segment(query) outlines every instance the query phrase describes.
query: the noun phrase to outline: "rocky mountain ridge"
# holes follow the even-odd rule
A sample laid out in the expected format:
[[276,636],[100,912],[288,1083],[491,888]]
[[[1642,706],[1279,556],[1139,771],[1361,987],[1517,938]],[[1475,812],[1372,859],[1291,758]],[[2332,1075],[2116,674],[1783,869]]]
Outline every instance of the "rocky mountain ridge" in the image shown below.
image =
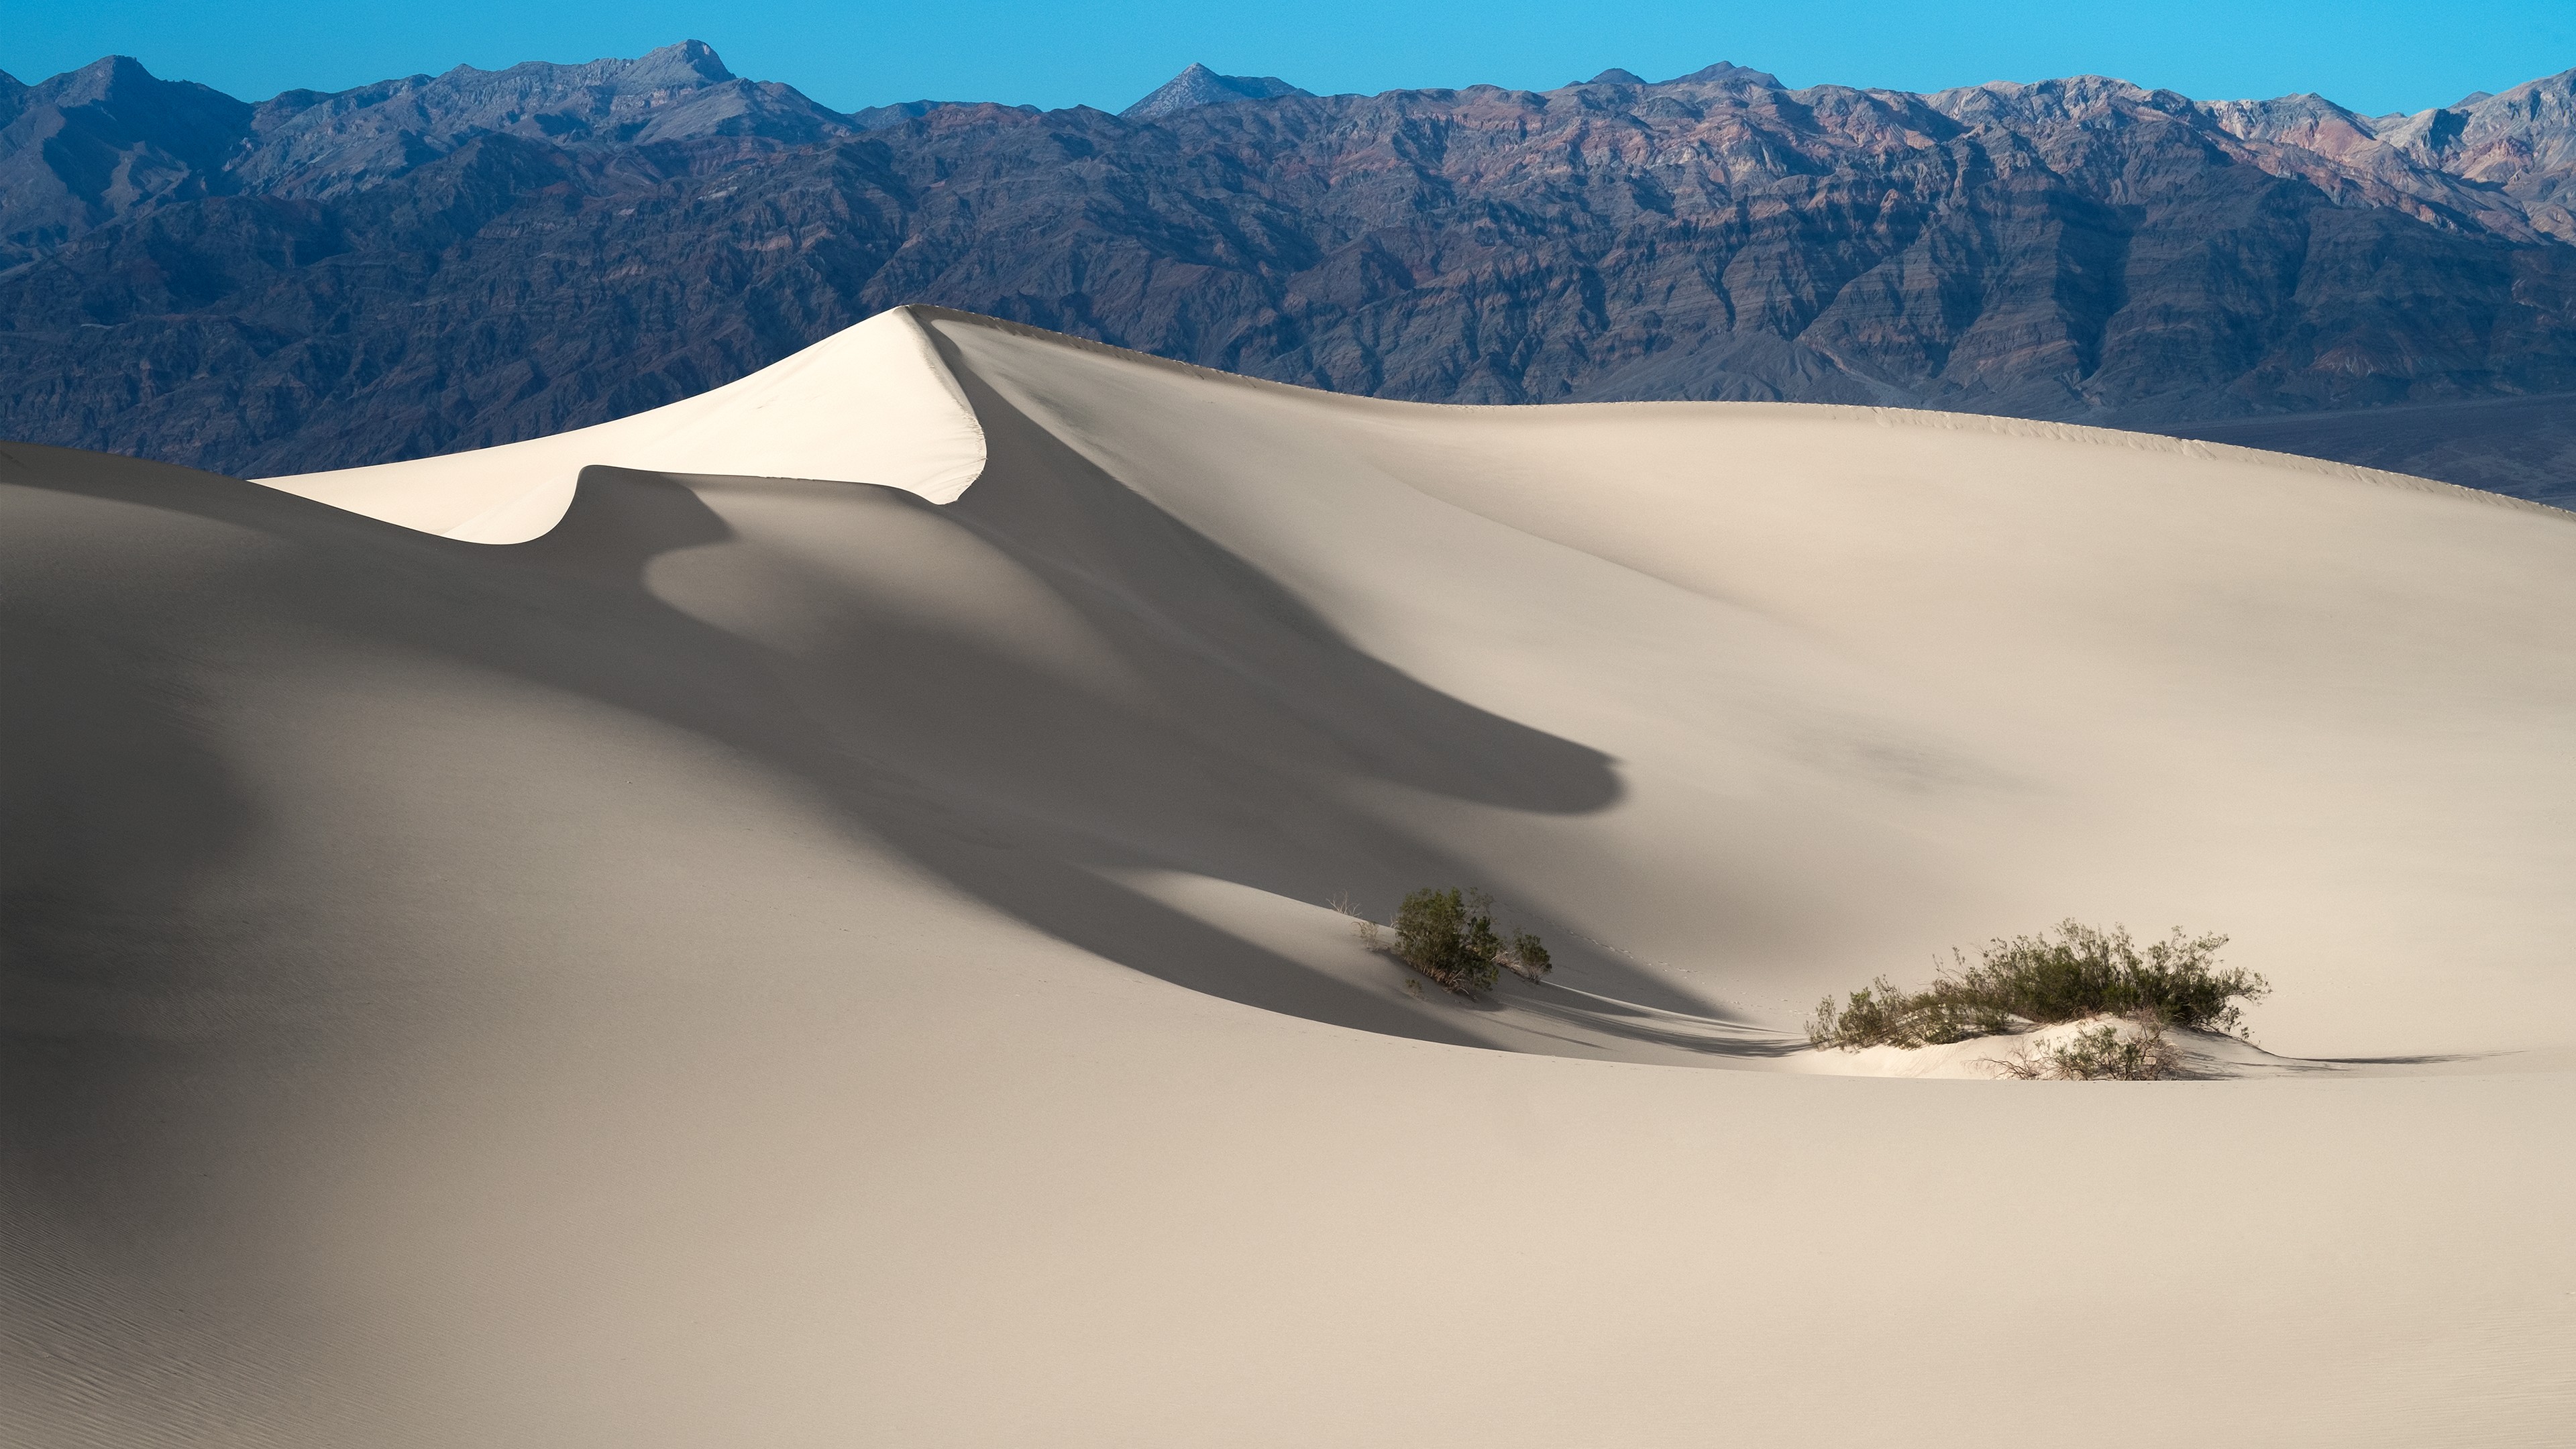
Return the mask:
[[1276,77],[1249,77],[1221,75],[1202,64],[1193,63],[1170,81],[1118,113],[1123,120],[1151,120],[1198,106],[1245,100],[1265,100],[1291,96],[1311,98],[1313,94]]
[[923,102],[843,116],[781,86],[740,80],[694,41],[630,61],[456,72],[250,105],[112,61],[0,94],[0,353],[22,387],[0,403],[0,434],[125,451],[245,473],[409,457],[597,421],[725,381],[891,304],[932,300],[1283,381],[1402,397],[1482,403],[1701,396],[1879,402],[2162,428],[2576,390],[2576,71],[2408,118],[2365,117],[2315,97],[2212,104],[2097,77],[1907,93],[1807,86],[1728,64],[1652,85],[1622,70],[1544,93],[1485,86],[1364,96],[1250,95],[1190,70],[1155,94],[1187,103],[1130,115]]

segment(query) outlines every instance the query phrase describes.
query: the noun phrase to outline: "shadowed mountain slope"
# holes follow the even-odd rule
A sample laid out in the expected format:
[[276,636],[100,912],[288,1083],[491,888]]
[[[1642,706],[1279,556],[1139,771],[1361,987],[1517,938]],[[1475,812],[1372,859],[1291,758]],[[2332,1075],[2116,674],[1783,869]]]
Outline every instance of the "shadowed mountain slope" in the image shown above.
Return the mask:
[[2178,435],[2272,451],[2332,459],[2366,467],[2442,480],[2576,510],[2576,392],[2336,412],[2259,417],[2173,428]]

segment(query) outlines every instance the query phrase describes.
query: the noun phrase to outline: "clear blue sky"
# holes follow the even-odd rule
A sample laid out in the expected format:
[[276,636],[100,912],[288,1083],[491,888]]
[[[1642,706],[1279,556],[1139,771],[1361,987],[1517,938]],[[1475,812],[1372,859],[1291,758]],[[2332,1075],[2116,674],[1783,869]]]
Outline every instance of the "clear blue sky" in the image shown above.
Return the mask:
[[1658,80],[1722,59],[1773,71],[1793,86],[1825,82],[1922,90],[1986,81],[2100,72],[2209,99],[2317,92],[2367,113],[2419,109],[2576,67],[2576,0],[1913,0],[1774,0],[1761,4],[1659,0],[1151,0],[1123,5],[994,0],[699,0],[264,0],[0,0],[0,68],[29,82],[113,52],[134,55],[163,77],[198,80],[251,100],[294,86],[333,89],[466,63],[492,69],[526,59],[581,61],[694,37],[711,42],[739,75],[787,82],[837,109],[926,97],[1120,108],[1193,60],[1230,73],[1274,74],[1323,93],[1486,83],[1545,89],[1618,65]]

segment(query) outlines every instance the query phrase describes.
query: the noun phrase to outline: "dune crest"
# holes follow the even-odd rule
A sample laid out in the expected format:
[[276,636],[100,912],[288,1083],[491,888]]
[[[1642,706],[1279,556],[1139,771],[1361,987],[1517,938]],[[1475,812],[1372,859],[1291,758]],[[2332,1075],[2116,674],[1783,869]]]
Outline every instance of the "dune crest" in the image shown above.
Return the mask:
[[344,509],[461,541],[515,545],[554,528],[570,505],[581,469],[595,466],[868,483],[909,491],[933,502],[949,502],[970,486],[985,464],[982,432],[956,383],[940,364],[911,309],[897,307],[759,371],[698,396],[609,423],[491,448],[394,463],[254,481]]

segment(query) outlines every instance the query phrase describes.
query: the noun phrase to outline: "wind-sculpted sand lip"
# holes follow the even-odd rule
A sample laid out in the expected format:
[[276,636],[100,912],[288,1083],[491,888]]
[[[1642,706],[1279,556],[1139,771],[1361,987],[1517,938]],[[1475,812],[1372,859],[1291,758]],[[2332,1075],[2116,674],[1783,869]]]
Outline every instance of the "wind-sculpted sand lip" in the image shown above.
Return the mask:
[[557,526],[571,503],[582,468],[618,466],[673,472],[867,482],[903,489],[940,504],[954,500],[985,465],[981,431],[953,377],[932,358],[930,342],[911,309],[895,309],[738,381],[660,409],[574,431],[473,452],[259,481],[344,509],[460,540],[491,544],[526,543]]
[[[1588,1443],[1971,1443],[2076,1414],[2110,1443],[2548,1444],[2576,1412],[2576,987],[2562,950],[2576,923],[2576,518],[2411,479],[2086,429],[1781,404],[1413,407],[1252,383],[957,313],[908,308],[690,404],[508,449],[260,484],[54,448],[0,447],[0,1330],[0,1442],[57,1445]],[[1852,1079],[1948,1067],[1807,1049],[1798,1025],[1819,994],[2063,917],[2220,931],[2276,988],[2251,1017],[2262,1046],[2196,1041],[2192,1082],[2066,1084]],[[1420,995],[1327,901],[1382,917],[1412,887],[1480,884],[1556,955],[1548,981]]]

